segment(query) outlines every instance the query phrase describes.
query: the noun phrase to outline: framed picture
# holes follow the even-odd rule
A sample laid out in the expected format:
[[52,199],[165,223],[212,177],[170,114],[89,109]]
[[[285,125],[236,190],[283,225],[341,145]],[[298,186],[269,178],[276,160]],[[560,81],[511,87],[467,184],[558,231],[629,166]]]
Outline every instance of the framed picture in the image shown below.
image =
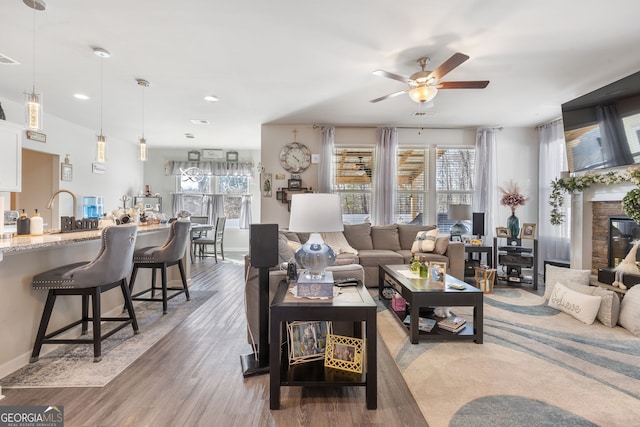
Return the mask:
[[224,157],[224,153],[222,149],[203,149],[202,152],[202,158],[205,159],[223,159]]
[[261,176],[261,183],[262,193],[263,197],[271,197],[272,195],[272,173],[262,173]]
[[450,237],[450,241],[455,242],[462,242],[462,236],[459,234],[451,234]]
[[510,237],[509,231],[507,227],[497,227],[496,230],[496,237],[505,238]]
[[296,321],[287,323],[289,354],[289,364],[292,365],[306,362],[314,360],[322,360],[325,356],[325,349],[327,342],[327,338],[332,331],[332,324],[328,321]]
[[279,189],[276,192],[276,200],[281,201],[282,201],[283,197],[283,191]]
[[521,226],[520,238],[523,239],[535,239],[536,231],[536,224],[534,223],[523,223],[522,228]]
[[291,175],[291,179],[299,179],[297,180],[301,179],[301,175],[296,173],[292,173]]
[[362,339],[337,335],[329,334],[327,338],[324,366],[357,373],[363,373],[364,347],[364,340]]
[[429,270],[428,275],[430,283],[442,283],[444,286],[446,279],[446,268],[447,266],[445,262],[429,262],[428,268]]
[[188,161],[199,161],[200,159],[200,152],[195,150],[193,150],[188,152]]
[[291,189],[301,189],[302,187],[302,183],[301,179],[289,179],[288,182],[288,188]]
[[65,163],[61,163],[61,180],[70,182],[73,178],[73,169],[72,164],[64,162]]
[[230,152],[226,152],[226,161],[229,162],[237,162],[238,160],[238,152],[234,151],[228,151]]

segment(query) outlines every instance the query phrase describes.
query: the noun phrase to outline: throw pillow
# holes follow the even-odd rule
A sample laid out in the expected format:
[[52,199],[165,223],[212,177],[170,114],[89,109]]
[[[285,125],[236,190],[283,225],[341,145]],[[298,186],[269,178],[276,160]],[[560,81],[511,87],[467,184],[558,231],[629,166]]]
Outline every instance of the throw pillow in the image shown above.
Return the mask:
[[279,265],[283,262],[288,262],[294,258],[294,252],[288,244],[289,240],[287,240],[286,236],[280,233],[278,243]]
[[330,246],[336,253],[336,254],[349,253],[357,255],[358,251],[350,246],[342,232],[322,232],[321,235],[326,244]]
[[597,296],[601,296],[602,300],[597,316],[597,318],[603,325],[614,328],[618,322],[620,311],[620,301],[616,292],[598,287],[594,287],[592,295]]
[[447,237],[440,237],[436,239],[434,253],[441,254],[439,255],[444,255],[447,251],[449,242],[449,238]]
[[621,305],[618,323],[634,335],[640,337],[640,285],[635,285],[629,289],[622,300]]
[[418,232],[415,239],[411,249],[412,254],[423,252],[433,252],[435,248],[435,244],[439,231],[437,228],[432,230],[426,231],[422,231]]
[[549,306],[564,312],[570,315],[586,324],[592,324],[596,318],[601,302],[601,296],[593,296],[574,291],[570,289],[561,283],[556,282],[548,302]]
[[428,231],[437,227],[433,226],[419,225],[397,224],[397,226],[401,248],[404,250],[410,250],[415,239],[417,232],[422,231]]
[[546,265],[545,273],[546,274],[544,299],[549,299],[553,291],[553,287],[557,281],[564,284],[575,284],[589,286],[591,271],[589,270],[583,270],[559,267],[551,265]]

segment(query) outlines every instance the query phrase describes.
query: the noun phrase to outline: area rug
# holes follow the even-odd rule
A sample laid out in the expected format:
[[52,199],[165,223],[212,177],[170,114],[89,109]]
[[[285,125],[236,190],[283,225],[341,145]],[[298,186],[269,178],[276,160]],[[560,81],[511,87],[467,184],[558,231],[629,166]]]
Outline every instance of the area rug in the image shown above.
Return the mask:
[[168,314],[162,315],[162,302],[135,301],[134,306],[139,326],[139,334],[135,335],[131,327],[124,328],[102,342],[102,361],[93,363],[93,344],[62,345],[50,352],[41,356],[38,362],[29,364],[0,380],[0,386],[5,389],[18,388],[92,387],[103,387],[169,332],[205,303],[217,291],[201,290],[190,290],[190,301],[186,301],[182,294],[168,301]]
[[[609,328],[596,321],[593,325],[586,325],[570,316],[548,307],[543,298],[520,289],[495,289],[494,295],[484,295],[484,344],[460,341],[448,342],[422,342],[416,345],[410,344],[406,333],[390,311],[382,308],[377,315],[380,336],[392,355],[430,427],[495,426],[623,426],[636,425],[640,419],[640,340],[621,327]],[[451,309],[456,314],[471,318],[471,308],[461,307]]]

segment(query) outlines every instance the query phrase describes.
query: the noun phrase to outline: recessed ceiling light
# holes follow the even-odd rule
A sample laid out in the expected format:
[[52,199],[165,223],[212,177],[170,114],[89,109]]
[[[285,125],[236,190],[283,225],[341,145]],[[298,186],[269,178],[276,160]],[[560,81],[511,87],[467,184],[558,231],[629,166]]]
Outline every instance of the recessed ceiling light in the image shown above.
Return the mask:
[[209,96],[205,96],[204,99],[209,102],[216,102],[220,99],[213,95],[207,95]]
[[89,100],[90,98],[90,97],[84,94],[78,93],[73,95],[74,97],[80,100]]
[[94,54],[102,58],[108,58],[110,57],[110,53],[106,50],[102,48],[96,47],[97,48],[93,48],[93,50]]
[[185,137],[190,139],[194,139],[195,138],[194,134],[189,133],[185,133]]
[[208,125],[209,123],[209,121],[207,120],[195,119],[191,119],[190,122],[194,124],[204,125]]

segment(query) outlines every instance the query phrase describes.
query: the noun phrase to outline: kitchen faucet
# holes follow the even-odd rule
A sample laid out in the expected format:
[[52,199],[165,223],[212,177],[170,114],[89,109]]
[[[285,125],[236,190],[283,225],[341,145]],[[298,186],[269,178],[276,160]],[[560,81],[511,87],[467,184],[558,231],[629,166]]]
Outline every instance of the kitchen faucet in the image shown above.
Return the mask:
[[55,197],[57,195],[62,192],[66,192],[66,193],[70,194],[73,199],[73,213],[72,215],[74,218],[77,212],[77,199],[76,195],[72,191],[65,189],[60,189],[53,193],[47,205],[47,209],[51,209],[52,204]]

